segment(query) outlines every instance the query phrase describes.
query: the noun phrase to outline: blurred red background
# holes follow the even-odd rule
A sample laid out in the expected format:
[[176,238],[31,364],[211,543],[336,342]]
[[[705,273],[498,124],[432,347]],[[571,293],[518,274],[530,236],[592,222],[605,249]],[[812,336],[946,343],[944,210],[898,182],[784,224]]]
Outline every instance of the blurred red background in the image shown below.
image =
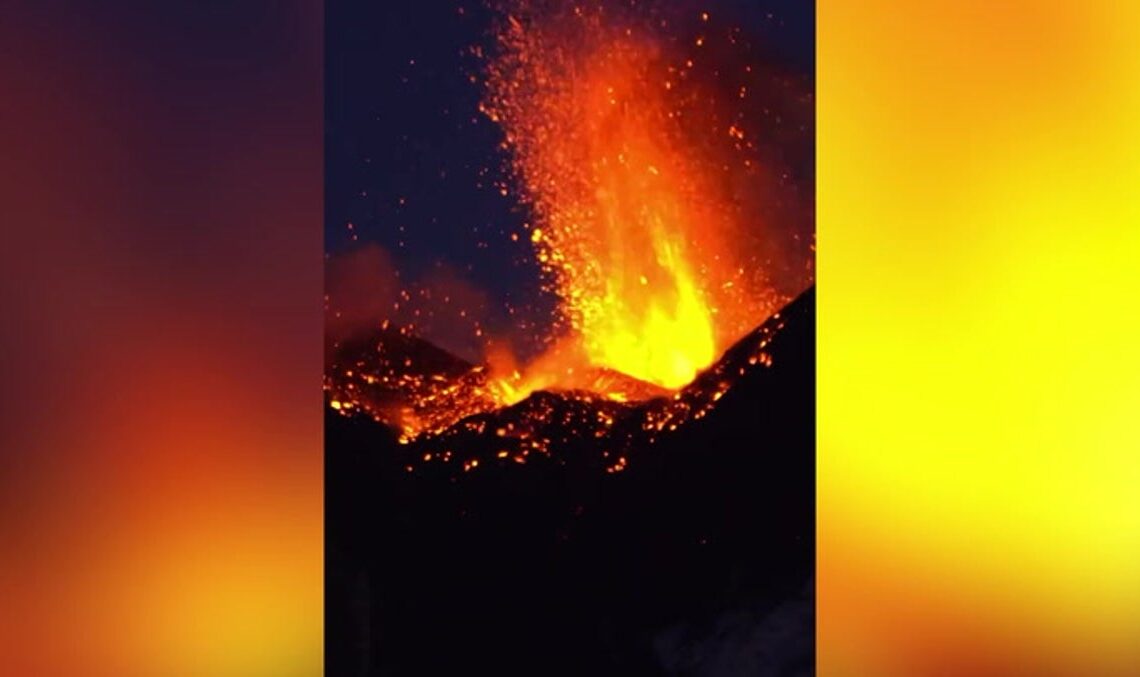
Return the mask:
[[0,135],[4,234],[0,263],[3,463],[0,518],[0,673],[14,675],[306,675],[320,673],[322,620],[321,291],[321,4],[303,3],[41,3],[6,9],[0,28]]

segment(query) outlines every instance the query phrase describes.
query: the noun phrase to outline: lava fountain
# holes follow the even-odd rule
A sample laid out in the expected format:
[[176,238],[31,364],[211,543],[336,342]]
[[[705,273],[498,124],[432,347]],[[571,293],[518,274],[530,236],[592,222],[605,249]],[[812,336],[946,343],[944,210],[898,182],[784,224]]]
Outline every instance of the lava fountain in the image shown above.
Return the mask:
[[[486,354],[484,366],[459,365],[446,374],[402,355],[376,366],[372,357],[340,364],[341,373],[327,380],[335,408],[364,411],[401,429],[407,441],[423,434],[440,434],[466,418],[514,405],[540,389],[613,402],[638,402],[670,395],[681,402],[681,391],[730,346],[791,298],[773,290],[767,267],[780,253],[762,242],[780,211],[763,203],[770,195],[786,196],[788,183],[774,179],[760,152],[757,108],[780,119],[764,99],[752,105],[750,93],[773,87],[740,58],[739,28],[714,28],[706,13],[677,21],[646,4],[599,2],[590,6],[531,0],[510,3],[500,13],[490,49],[474,51],[482,60],[482,113],[500,128],[508,179],[500,189],[516,196],[532,217],[519,237],[529,239],[547,291],[559,300],[546,352],[523,365],[500,345]],[[386,343],[401,346],[412,331],[403,329]],[[684,418],[699,408],[686,404],[671,415]]]
[[[714,101],[689,75],[694,62],[663,41],[647,22],[604,13],[601,8],[535,12],[522,5],[503,22],[489,67],[484,113],[502,127],[513,174],[535,217],[529,235],[551,290],[560,297],[563,324],[589,366],[612,370],[670,389],[682,387],[717,357],[727,332],[717,333],[718,314],[740,310],[742,295],[732,290],[746,277],[726,245],[736,225],[730,196],[716,179],[724,174],[724,160],[713,155],[706,136],[718,133]],[[739,128],[718,130],[731,142]],[[758,314],[745,312],[754,323]]]

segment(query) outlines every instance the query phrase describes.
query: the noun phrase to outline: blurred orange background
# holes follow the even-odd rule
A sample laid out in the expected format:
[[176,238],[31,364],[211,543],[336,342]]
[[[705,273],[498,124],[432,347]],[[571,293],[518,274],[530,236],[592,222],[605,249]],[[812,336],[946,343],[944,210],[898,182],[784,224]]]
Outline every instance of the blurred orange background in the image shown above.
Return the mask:
[[820,1],[817,27],[818,79],[818,656],[821,675],[1134,675],[1140,673],[1140,364],[1134,347],[1140,226],[1140,5],[1115,2],[872,2]]
[[0,496],[0,674],[16,676],[267,676],[320,674],[322,659],[322,575],[321,334],[322,330],[321,5],[308,3],[39,3],[5,9],[0,40],[7,57],[0,62],[0,123],[4,235],[0,251],[3,395]]
[[[819,524],[819,675],[1137,675],[1140,619],[1140,363],[1133,350],[1140,170],[1140,8],[1114,2],[896,3],[840,0],[818,6]],[[185,9],[29,7],[10,12],[0,27],[0,43],[11,56],[0,65],[4,230],[0,259],[3,472],[0,476],[0,673],[17,675],[320,675],[322,643],[321,254],[321,38],[319,2],[210,4]]]

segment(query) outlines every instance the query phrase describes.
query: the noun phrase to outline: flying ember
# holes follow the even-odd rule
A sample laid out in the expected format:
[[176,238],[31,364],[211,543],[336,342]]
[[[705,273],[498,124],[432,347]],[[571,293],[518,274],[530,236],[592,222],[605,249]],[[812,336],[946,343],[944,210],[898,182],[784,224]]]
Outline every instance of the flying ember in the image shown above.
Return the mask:
[[484,113],[502,127],[514,174],[536,218],[529,236],[544,272],[561,301],[562,318],[589,366],[611,369],[672,390],[686,384],[749,325],[764,317],[766,296],[729,246],[741,218],[724,171],[739,162],[732,156],[744,134],[735,126],[721,128],[718,100],[691,75],[692,59],[660,35],[660,24],[653,15],[625,16],[579,7],[559,13],[529,11],[524,3],[509,14],[497,36],[498,51],[489,64]]
[[[364,359],[341,365],[348,377],[329,380],[335,409],[363,411],[397,426],[408,440],[423,434],[440,435],[462,420],[520,403],[538,391],[556,391],[614,405],[658,399],[676,402],[650,426],[660,431],[667,417],[680,420],[703,409],[681,392],[733,344],[790,297],[775,293],[758,251],[771,259],[774,250],[756,246],[774,209],[756,206],[768,194],[758,187],[771,184],[754,141],[760,135],[744,111],[747,92],[761,89],[750,66],[719,69],[715,50],[735,49],[735,28],[718,29],[702,15],[689,34],[646,6],[594,4],[589,7],[540,2],[512,2],[500,12],[491,49],[483,50],[482,113],[500,129],[507,172],[516,193],[531,217],[526,232],[513,235],[529,242],[548,291],[558,299],[545,353],[523,364],[500,344],[485,354],[482,365],[441,363],[431,351],[431,359],[384,356],[376,365]],[[411,331],[402,328],[376,347],[411,346]],[[698,389],[712,398],[723,386]]]

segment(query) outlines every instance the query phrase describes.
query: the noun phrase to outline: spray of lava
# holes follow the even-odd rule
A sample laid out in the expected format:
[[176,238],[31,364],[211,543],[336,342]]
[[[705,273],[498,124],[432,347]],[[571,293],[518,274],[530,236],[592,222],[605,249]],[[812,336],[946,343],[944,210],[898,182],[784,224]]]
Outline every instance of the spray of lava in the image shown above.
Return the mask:
[[511,7],[497,32],[496,51],[489,61],[484,113],[502,128],[515,179],[536,218],[528,234],[549,285],[561,300],[562,323],[574,360],[551,360],[527,371],[520,393],[555,384],[583,368],[611,370],[671,390],[685,385],[732,340],[771,311],[773,299],[751,265],[733,252],[735,233],[761,224],[746,224],[726,174],[747,172],[743,125],[726,122],[721,101],[694,76],[692,50],[704,44],[703,36],[682,46],[661,36],[667,20],[647,11],[607,11],[603,5],[555,9],[527,4]]
[[[348,379],[333,379],[334,406],[361,409],[402,428],[406,440],[421,434],[439,434],[465,418],[517,403],[538,390],[562,391],[617,403],[674,395],[789,297],[777,293],[765,273],[774,253],[756,240],[767,232],[774,211],[760,202],[777,192],[758,149],[757,117],[747,112],[751,88],[760,89],[750,64],[733,56],[740,29],[715,27],[703,13],[679,22],[644,3],[566,3],[543,0],[505,0],[490,49],[475,51],[483,59],[483,114],[501,129],[511,184],[533,218],[519,236],[530,240],[548,292],[557,296],[559,309],[546,353],[521,366],[506,349],[488,352],[486,362],[457,377],[426,366],[417,374],[407,358],[373,369],[362,360],[347,365]],[[380,398],[362,396],[368,389],[389,391],[397,413]],[[684,416],[697,409],[686,404]]]

